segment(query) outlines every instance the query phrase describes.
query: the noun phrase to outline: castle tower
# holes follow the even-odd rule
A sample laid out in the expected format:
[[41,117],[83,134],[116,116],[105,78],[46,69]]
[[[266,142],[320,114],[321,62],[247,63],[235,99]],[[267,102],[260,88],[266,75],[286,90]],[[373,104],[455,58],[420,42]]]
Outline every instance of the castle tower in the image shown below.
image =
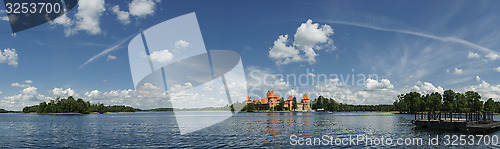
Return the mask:
[[294,97],[290,96],[286,99],[285,103],[285,107],[286,107],[290,110],[292,110],[293,104],[293,98]]
[[246,101],[246,105],[249,105],[247,104],[252,103],[252,101],[250,97],[248,95],[247,98],[245,101]]
[[302,101],[304,105],[304,111],[310,111],[311,109],[310,100],[308,96],[307,97],[307,93],[305,93],[302,99]]
[[271,107],[275,106],[279,104],[279,97],[275,95],[274,91],[268,91],[267,96],[268,97],[266,97],[269,103],[270,108]]

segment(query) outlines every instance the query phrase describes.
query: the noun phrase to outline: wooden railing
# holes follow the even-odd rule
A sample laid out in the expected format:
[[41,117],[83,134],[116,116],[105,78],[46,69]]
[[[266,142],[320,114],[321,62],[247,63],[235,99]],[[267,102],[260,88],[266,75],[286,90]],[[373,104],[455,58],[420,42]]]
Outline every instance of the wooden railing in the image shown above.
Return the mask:
[[479,122],[480,121],[493,121],[493,113],[491,112],[473,112],[457,113],[442,111],[427,111],[425,112],[415,112],[415,120],[441,120],[453,122],[454,121]]

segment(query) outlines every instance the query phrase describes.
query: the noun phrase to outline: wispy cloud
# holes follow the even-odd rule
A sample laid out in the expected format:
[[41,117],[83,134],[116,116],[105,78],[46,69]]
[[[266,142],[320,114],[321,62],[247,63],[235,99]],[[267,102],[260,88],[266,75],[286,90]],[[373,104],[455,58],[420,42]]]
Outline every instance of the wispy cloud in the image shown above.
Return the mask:
[[121,40],[116,44],[94,56],[88,60],[78,68],[80,69],[84,67],[88,64],[95,60],[96,59],[100,57],[104,56],[110,52],[117,49],[119,47],[127,41],[136,35],[137,34],[133,34],[133,35],[126,37]]
[[399,33],[417,36],[427,38],[433,39],[445,42],[451,42],[461,44],[478,50],[482,52],[489,53],[493,53],[497,55],[500,55],[495,51],[491,49],[471,42],[466,40],[454,37],[443,37],[420,32],[413,31],[401,29],[395,29],[376,26],[373,25],[360,23],[343,21],[331,20],[328,21],[328,23],[341,24],[354,26],[371,29],[382,31],[394,32]]

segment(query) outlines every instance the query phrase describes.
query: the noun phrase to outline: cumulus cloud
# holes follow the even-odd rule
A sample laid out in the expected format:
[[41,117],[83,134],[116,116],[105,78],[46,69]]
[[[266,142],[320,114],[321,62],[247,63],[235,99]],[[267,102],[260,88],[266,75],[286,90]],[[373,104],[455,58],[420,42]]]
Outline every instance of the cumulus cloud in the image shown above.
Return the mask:
[[368,78],[366,81],[366,86],[365,90],[369,90],[369,91],[373,90],[388,89],[393,89],[394,87],[388,79],[382,79],[380,82],[376,80]]
[[492,61],[494,61],[500,56],[498,54],[491,52],[493,53],[490,53],[487,55],[485,57]]
[[112,60],[116,60],[117,58],[117,57],[112,55],[108,55],[107,60],[108,61]]
[[170,61],[172,60],[174,56],[168,49],[166,49],[159,51],[155,51],[151,54],[150,55],[151,60],[155,62],[161,63],[165,63]]
[[438,93],[443,94],[444,90],[441,86],[435,87],[432,83],[428,82],[423,82],[418,81],[415,86],[412,87],[411,90],[412,91],[418,92],[422,94],[430,94],[436,92],[440,92]]
[[129,9],[130,15],[141,17],[145,17],[145,16],[153,14],[155,10],[155,1],[151,0],[132,0],[131,4],[130,2],[129,5]]
[[3,97],[4,99],[5,100],[0,100],[0,105],[1,107],[5,107],[8,109],[15,110],[19,110],[26,106],[38,104],[40,102],[47,101],[53,98],[48,97],[45,97],[45,96],[38,93],[38,88],[37,88],[33,86],[24,86],[25,88],[19,91],[20,93],[16,95]]
[[295,89],[291,89],[288,93],[289,96],[296,97],[300,97],[300,95]]
[[365,104],[392,104],[396,99],[399,92],[395,91],[394,87],[388,79],[383,79],[379,81],[378,81],[368,78],[366,81],[366,86],[364,91],[357,92],[355,97],[356,97],[360,100]]
[[480,58],[480,55],[477,53],[470,51],[469,50],[467,57],[467,58],[471,59],[476,58]]
[[61,88],[54,88],[52,91],[53,95],[61,97],[74,96],[76,97],[79,96],[75,91],[70,88],[65,89]]
[[4,93],[0,91],[0,95]]
[[31,80],[25,80],[25,83],[32,84],[34,82]]
[[288,64],[292,62],[297,62],[302,61],[303,58],[299,55],[299,51],[293,46],[287,46],[288,40],[288,35],[280,35],[279,37],[274,43],[273,47],[269,50],[269,55],[271,58],[276,60],[276,64],[279,65],[284,64]]
[[500,72],[500,67],[496,67],[498,68],[494,68],[495,71]]
[[81,0],[79,1],[78,2],[78,11],[75,15],[77,19],[76,20],[76,31],[81,30],[83,30],[92,35],[100,34],[101,33],[100,22],[100,17],[105,10],[105,4],[104,0]]
[[182,40],[178,40],[175,42],[175,47],[178,49],[182,49],[180,48],[185,49],[189,46],[189,43],[186,41]]
[[8,49],[4,49],[3,52],[0,49],[0,64],[5,63],[12,66],[17,67],[18,63],[18,56],[15,49],[11,49],[7,48]]
[[113,7],[112,8],[112,12],[117,15],[117,19],[123,24],[128,24],[132,21],[130,21],[130,17],[129,12],[124,11],[120,10],[119,6],[117,5]]
[[484,100],[485,99],[492,98],[496,101],[499,101],[500,99],[500,85],[491,85],[485,81],[482,81],[482,83],[478,85],[472,86],[469,87],[465,89],[465,91],[469,91],[469,90],[478,92]]
[[480,76],[476,76],[476,81],[478,82],[482,81],[481,80]]
[[[170,93],[174,93],[186,90],[193,88],[193,87],[192,83],[188,82],[183,85],[176,84],[171,87],[168,91]],[[211,90],[213,89],[208,89],[207,87],[207,90]]]
[[332,27],[326,24],[320,26],[318,23],[314,23],[309,19],[298,27],[296,32],[294,36],[294,40],[292,45],[288,46],[287,44],[290,42],[287,35],[280,35],[276,41],[274,41],[274,45],[270,48],[269,57],[275,60],[276,65],[288,64],[294,62],[307,62],[311,64],[315,63],[317,55],[316,51],[330,47],[334,50],[333,41],[330,37],[333,33]]

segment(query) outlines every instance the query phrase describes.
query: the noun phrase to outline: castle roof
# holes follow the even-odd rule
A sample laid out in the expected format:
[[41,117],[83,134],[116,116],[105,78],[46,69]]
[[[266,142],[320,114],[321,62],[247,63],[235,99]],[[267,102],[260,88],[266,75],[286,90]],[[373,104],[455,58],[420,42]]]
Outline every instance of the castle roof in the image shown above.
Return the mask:
[[294,97],[290,96],[285,100],[288,101],[292,101],[294,99],[292,98]]
[[302,99],[305,100],[309,100],[309,96],[308,98],[307,93],[305,93]]
[[274,97],[279,98],[279,97],[275,95],[274,91],[268,91],[267,96],[268,97]]
[[248,95],[246,101],[251,101],[251,99]]

